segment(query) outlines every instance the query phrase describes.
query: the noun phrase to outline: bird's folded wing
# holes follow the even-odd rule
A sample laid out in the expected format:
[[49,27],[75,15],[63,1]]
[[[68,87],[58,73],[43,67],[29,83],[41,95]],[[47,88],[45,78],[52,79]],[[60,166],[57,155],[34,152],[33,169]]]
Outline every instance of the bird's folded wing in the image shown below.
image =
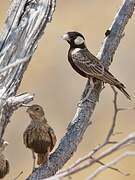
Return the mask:
[[104,67],[98,59],[86,49],[85,51],[84,49],[79,51],[74,54],[72,54],[72,58],[74,63],[78,68],[89,76],[94,77],[103,81],[112,85],[116,85],[120,86],[124,88],[124,85],[120,82],[105,68]]
[[57,140],[54,132],[52,128],[50,126],[48,129],[48,132],[50,136],[52,143],[52,148],[51,148],[52,150],[55,145]]
[[99,78],[103,76],[104,74],[104,67],[96,57],[90,53],[87,49],[85,50],[84,49],[77,52],[74,54],[72,54],[72,58],[74,63],[80,70],[84,72],[88,75],[92,76],[93,77]]

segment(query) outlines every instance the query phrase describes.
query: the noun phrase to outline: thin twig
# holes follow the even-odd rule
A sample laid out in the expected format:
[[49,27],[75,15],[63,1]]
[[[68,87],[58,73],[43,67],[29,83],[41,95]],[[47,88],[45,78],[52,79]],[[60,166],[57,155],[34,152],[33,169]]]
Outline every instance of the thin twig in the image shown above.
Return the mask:
[[[107,169],[109,168],[107,167],[109,167],[116,164],[117,163],[123,159],[129,156],[135,156],[135,152],[133,152],[127,151],[129,152],[125,152],[110,162],[105,165],[102,166],[97,169],[96,170],[93,174],[92,172],[92,175],[88,177],[88,180],[92,180],[96,177],[98,176],[96,175],[100,175],[99,174]],[[131,174],[127,173],[121,173],[125,176],[129,176]]]
[[22,171],[12,180],[17,180],[23,173],[23,171]]
[[135,110],[135,107],[130,107],[128,108],[118,108],[118,111],[122,111],[131,110]]
[[28,56],[21,59],[18,59],[14,62],[1,69],[0,68],[0,73],[2,73],[16,66],[26,62],[29,60],[30,56]]
[[[109,169],[113,170],[123,175],[124,173],[120,170],[117,168],[111,167],[113,166],[108,166],[108,170]],[[98,161],[96,162],[103,166],[106,166],[106,164],[100,161]],[[91,159],[93,159],[92,157]]]
[[112,124],[107,136],[105,142],[108,143],[109,142],[112,135],[113,134],[116,123],[117,116],[118,110],[117,102],[118,94],[118,93],[113,86],[111,86],[113,90],[114,94],[114,98],[113,102],[114,112]]
[[[118,94],[114,87],[112,87],[114,94],[113,105],[114,109],[114,113],[113,117],[112,124],[104,141],[101,145],[99,145],[93,150],[88,154],[82,158],[81,158],[77,161],[69,168],[65,170],[61,171],[60,171],[56,174],[59,175],[64,174],[68,172],[68,175],[65,176],[67,176],[78,172],[79,171],[85,169],[85,168],[90,166],[94,164],[94,163],[98,163],[104,166],[106,166],[102,161],[101,163],[100,158],[103,159],[100,156],[97,158],[92,157],[100,150],[111,142],[113,141],[110,141],[111,138],[114,133],[115,125],[116,127],[117,114],[120,110],[121,112],[120,108],[118,108],[117,102],[118,98]],[[125,174],[122,171],[116,168],[110,167],[112,166],[107,166],[107,168],[114,170],[120,173],[121,174]],[[129,144],[127,143],[125,143],[124,146]],[[85,161],[85,164],[82,165],[82,163],[84,163]],[[134,109],[133,107],[132,109]],[[89,159],[89,163],[88,161]]]
[[61,171],[58,172],[58,174],[68,171],[69,171],[74,168],[78,166],[85,161],[86,161],[92,157],[100,150],[108,144],[109,144],[110,139],[113,133],[115,127],[117,114],[118,113],[117,106],[117,93],[115,89],[113,87],[114,91],[114,98],[113,102],[114,106],[114,113],[112,125],[109,130],[107,135],[104,141],[101,145],[99,145],[93,150],[88,154],[82,158],[81,158],[77,161],[69,168],[65,170]]
[[[66,171],[62,172],[57,175],[56,173],[56,175],[51,177],[52,178],[48,178],[48,180],[52,180],[57,179],[62,177],[66,177],[70,175],[72,175],[81,171],[91,166],[97,162],[97,161],[101,161],[103,158],[107,157],[111,154],[117,151],[123,147],[125,147],[125,145],[128,145],[134,142],[135,144],[135,132],[134,132],[130,134],[125,138],[116,144],[111,147],[107,149],[103,152],[99,154],[96,158],[89,159],[85,164],[81,165],[78,167],[73,168],[69,170],[69,169]],[[109,167],[111,167],[110,165]]]

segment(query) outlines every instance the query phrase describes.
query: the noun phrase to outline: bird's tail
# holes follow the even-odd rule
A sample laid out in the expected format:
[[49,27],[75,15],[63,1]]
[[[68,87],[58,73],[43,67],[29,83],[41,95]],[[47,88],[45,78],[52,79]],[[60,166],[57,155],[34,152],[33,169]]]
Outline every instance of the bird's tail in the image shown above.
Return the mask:
[[130,95],[126,92],[124,84],[123,84],[112,75],[109,71],[105,69],[104,76],[104,81],[110,84],[111,85],[116,86],[130,101],[131,99]]
[[114,85],[127,97],[130,101],[131,99],[131,98],[129,94],[127,93],[123,84],[119,84],[121,85]]
[[37,154],[37,164],[40,165],[46,162],[47,162],[48,158],[48,153],[44,153],[46,154]]

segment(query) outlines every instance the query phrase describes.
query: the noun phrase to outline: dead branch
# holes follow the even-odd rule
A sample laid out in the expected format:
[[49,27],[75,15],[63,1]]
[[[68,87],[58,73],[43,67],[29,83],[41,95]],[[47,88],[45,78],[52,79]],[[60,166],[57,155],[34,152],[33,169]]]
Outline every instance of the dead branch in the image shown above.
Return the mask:
[[[71,169],[69,169],[60,173],[57,175],[53,176],[47,179],[49,180],[53,180],[60,179],[60,178],[69,176],[74,174],[80,171],[85,169],[90,166],[91,166],[95,163],[97,163],[97,161],[101,161],[104,158],[115,152],[124,147],[132,143],[135,143],[135,132],[134,132],[130,134],[122,140],[116,144],[111,147],[107,149],[103,152],[99,154],[96,158],[92,158],[90,159],[89,157],[89,160],[80,166],[78,168],[78,166]],[[109,166],[108,164],[107,168],[110,168],[111,166],[111,165]],[[104,167],[103,164],[102,166]]]
[[16,109],[24,104],[28,103],[33,100],[33,96],[26,93],[16,96],[17,90],[21,82],[24,73],[26,69],[37,46],[38,41],[43,33],[45,28],[47,24],[51,19],[54,11],[55,5],[55,0],[41,0],[37,1],[33,0],[29,1],[30,0],[13,0],[7,17],[4,30],[1,36],[0,45],[0,110],[1,114],[0,119],[0,141],[2,138],[5,130],[10,118],[12,114]]
[[[92,180],[96,177],[98,176],[96,175],[100,175],[99,174],[107,169],[109,168],[107,167],[109,167],[116,164],[122,160],[123,159],[130,156],[135,156],[135,152],[130,151],[126,151],[128,152],[125,152],[110,162],[105,165],[106,166],[102,166],[97,169],[96,170],[92,175],[88,177],[88,180]],[[129,176],[131,174],[127,173],[122,174],[125,176]]]
[[[105,164],[101,161],[102,159],[102,155],[105,157],[118,150],[121,148],[133,143],[133,139],[135,140],[135,138],[132,139],[132,140],[130,139],[133,134],[129,135],[128,141],[123,140],[120,142],[118,143],[116,145],[117,148],[116,149],[114,145],[105,152],[108,152],[110,153],[108,154],[105,153],[105,156],[103,155],[104,153],[101,154],[96,157],[95,156],[98,152],[106,146],[111,143],[112,143],[111,138],[113,134],[114,130],[116,126],[117,115],[121,110],[122,109],[123,111],[123,108],[118,108],[117,101],[118,100],[117,97],[118,93],[117,92],[114,88],[112,88],[114,93],[114,101],[113,99],[114,113],[112,123],[112,124],[105,138],[104,142],[100,145],[98,146],[88,154],[81,158],[77,161],[71,166],[65,170],[59,171],[56,176],[51,177],[50,180],[55,179],[57,179],[65,177],[70,176],[83,170],[86,168],[90,167],[96,163],[98,163],[103,166],[96,170],[95,171],[90,177],[96,177],[96,173],[97,174],[101,172],[107,168],[111,169],[123,175],[127,175],[127,172],[126,174],[120,170],[111,166],[111,162],[113,164],[114,161],[114,165],[117,160],[118,158],[119,162],[122,158],[119,158],[119,157],[107,164]],[[125,108],[125,110],[129,109],[129,108]],[[132,109],[134,109],[135,108],[130,108]],[[119,144],[119,143],[120,143],[120,147]],[[113,149],[115,150],[112,150]]]

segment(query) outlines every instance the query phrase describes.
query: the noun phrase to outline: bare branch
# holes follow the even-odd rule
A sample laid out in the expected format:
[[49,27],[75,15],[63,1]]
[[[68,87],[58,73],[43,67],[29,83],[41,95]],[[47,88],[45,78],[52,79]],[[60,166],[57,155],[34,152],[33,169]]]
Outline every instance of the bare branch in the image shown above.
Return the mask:
[[[112,129],[114,130],[114,123],[116,120],[116,114],[115,114],[116,112],[114,111],[114,115],[112,125],[108,132],[108,133],[104,141],[101,145],[99,145],[93,150],[85,156],[81,158],[77,161],[71,166],[67,169],[62,171],[60,171],[56,174],[64,174],[62,173],[67,172],[71,173],[69,172],[73,170],[71,169],[74,169],[80,165],[81,164],[85,162],[85,161],[87,162],[89,160],[93,159],[93,156],[100,150],[105,146],[108,144],[109,144],[110,140],[111,137],[113,132]],[[116,103],[117,99],[117,93],[115,93],[114,96],[114,102],[113,100],[114,106],[116,106],[117,102]],[[101,164],[102,163],[103,165],[103,163],[99,161],[95,161],[97,162]],[[116,107],[115,111],[117,109]]]
[[[91,166],[95,163],[102,160],[104,158],[117,151],[126,145],[126,146],[132,143],[135,143],[135,132],[134,132],[130,134],[125,138],[116,144],[111,147],[107,149],[103,152],[101,153],[95,158],[88,159],[88,161],[84,164],[78,167],[75,167],[71,169],[66,170],[68,171],[63,171],[57,175],[56,173],[56,175],[49,178],[47,179],[50,180],[54,180],[58,179],[62,177],[66,177],[74,174],[85,169],[90,166]],[[112,165],[108,166],[110,168],[111,166]]]
[[127,108],[118,108],[118,111],[122,111],[129,110],[135,110],[135,107],[129,107]]
[[50,22],[54,11],[55,5],[55,0],[37,0],[39,1],[31,0],[13,0],[7,17],[4,30],[0,40],[0,77],[0,113],[1,111],[0,120],[0,140],[2,139],[5,129],[14,110],[23,105],[21,103],[29,103],[34,97],[26,93],[18,96],[15,95],[23,77],[23,75],[36,48],[38,41],[43,33],[46,26],[48,22]]
[[12,180],[17,180],[23,173],[23,171],[22,171]]
[[[125,175],[126,174],[117,168],[113,167],[110,165],[111,166],[107,166],[107,168],[115,171],[121,174],[121,175]],[[96,162],[103,166],[106,166],[106,164],[100,161],[98,161]]]
[[19,59],[12,63],[1,69],[0,68],[0,73],[2,73],[16,66],[26,62],[29,61],[30,56],[26,57],[21,59]]
[[27,93],[25,93],[15,96],[13,96],[9,97],[6,101],[7,105],[14,108],[14,109],[20,107],[24,105],[22,104],[26,104],[32,101],[34,97],[34,96]]
[[[97,169],[96,170],[93,174],[92,172],[92,175],[88,177],[88,180],[93,180],[96,176],[97,178],[97,174],[98,176],[99,174],[107,169],[109,168],[107,167],[109,167],[116,164],[123,159],[129,156],[135,156],[135,152],[129,151],[127,152],[126,152],[122,154],[110,162],[105,165],[100,167]],[[131,175],[128,173],[123,173],[124,177],[125,176]]]
[[[122,110],[118,110],[122,108],[118,108],[117,102],[118,98],[117,99],[118,95],[118,94],[116,90],[112,87],[114,94],[113,107],[114,105],[114,112],[112,124],[105,139],[103,143],[95,148],[95,149],[85,156],[81,158],[77,161],[71,166],[68,169],[64,170],[58,172],[57,175],[67,173],[67,171],[69,175],[71,175],[70,172],[74,172],[73,168],[74,169],[76,170],[77,167],[82,167],[82,163],[84,164],[83,167],[85,164],[83,163],[88,163],[87,161],[89,160],[91,163],[91,159],[95,159],[95,162],[93,163],[98,163],[104,166],[105,166],[105,164],[99,160],[96,160],[98,159],[93,157],[93,156],[107,145],[111,143],[109,142],[113,142],[109,139],[112,137],[116,123],[117,113],[121,111]],[[123,172],[116,168],[114,168],[110,166],[108,166],[108,168],[118,172],[122,174],[123,174]],[[89,166],[94,165],[90,163]],[[125,144],[126,147],[129,144]],[[75,173],[78,172],[77,170]],[[131,109],[133,109],[132,107]]]
[[113,102],[114,106],[114,113],[112,125],[110,129],[106,138],[105,142],[109,142],[110,139],[114,131],[114,129],[116,124],[117,112],[118,114],[117,100],[118,94],[114,87],[112,87],[114,94],[114,98]]

